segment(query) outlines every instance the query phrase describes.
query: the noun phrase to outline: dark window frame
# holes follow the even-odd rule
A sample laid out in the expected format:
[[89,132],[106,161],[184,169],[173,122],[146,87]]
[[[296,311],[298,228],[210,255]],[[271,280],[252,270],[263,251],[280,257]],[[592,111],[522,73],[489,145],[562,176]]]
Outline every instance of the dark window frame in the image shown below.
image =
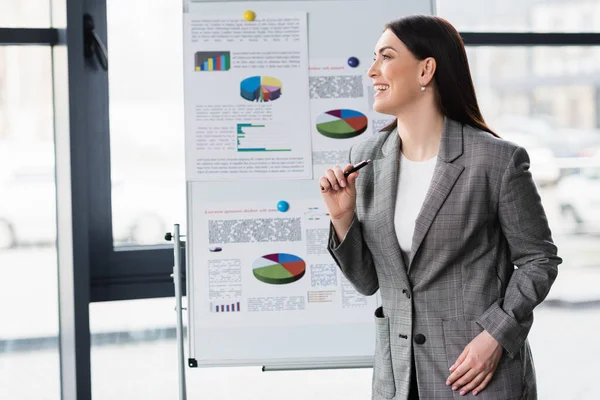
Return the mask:
[[52,28],[0,28],[0,46],[13,45],[46,45],[53,46],[59,44],[59,30]]

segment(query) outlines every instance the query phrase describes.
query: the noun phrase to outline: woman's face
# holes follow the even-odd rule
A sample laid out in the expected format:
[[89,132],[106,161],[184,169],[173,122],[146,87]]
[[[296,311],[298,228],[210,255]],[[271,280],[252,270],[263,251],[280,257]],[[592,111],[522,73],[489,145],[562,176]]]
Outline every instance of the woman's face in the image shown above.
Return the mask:
[[420,61],[416,59],[404,44],[391,30],[387,29],[380,38],[375,49],[375,59],[368,71],[368,75],[372,79],[375,91],[373,109],[378,112],[397,116],[408,105],[415,101],[421,93],[420,76]]

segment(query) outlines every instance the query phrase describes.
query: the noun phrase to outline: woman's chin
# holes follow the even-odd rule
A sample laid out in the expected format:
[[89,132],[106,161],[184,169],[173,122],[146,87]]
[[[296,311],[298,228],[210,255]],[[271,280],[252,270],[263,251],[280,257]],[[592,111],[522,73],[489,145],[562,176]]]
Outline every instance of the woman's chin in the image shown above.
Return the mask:
[[373,110],[379,113],[393,115],[393,113],[390,108],[391,107],[386,107],[386,105],[383,101],[375,99],[374,103],[373,104]]

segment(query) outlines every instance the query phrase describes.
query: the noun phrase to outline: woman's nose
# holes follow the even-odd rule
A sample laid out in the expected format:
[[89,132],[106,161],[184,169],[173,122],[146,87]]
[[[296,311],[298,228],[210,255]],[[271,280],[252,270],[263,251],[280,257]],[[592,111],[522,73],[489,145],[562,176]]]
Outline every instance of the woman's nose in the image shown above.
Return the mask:
[[367,75],[371,78],[376,77],[378,72],[377,61],[374,61],[368,69],[367,71]]

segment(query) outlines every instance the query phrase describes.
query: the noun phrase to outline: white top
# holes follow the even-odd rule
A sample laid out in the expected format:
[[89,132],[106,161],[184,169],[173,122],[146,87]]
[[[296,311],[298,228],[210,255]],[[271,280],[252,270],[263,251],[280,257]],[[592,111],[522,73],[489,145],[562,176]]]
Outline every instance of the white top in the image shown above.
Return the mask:
[[395,231],[407,266],[411,259],[411,249],[416,220],[424,201],[432,179],[437,159],[437,156],[429,160],[416,162],[408,159],[400,151],[400,163],[394,219]]

